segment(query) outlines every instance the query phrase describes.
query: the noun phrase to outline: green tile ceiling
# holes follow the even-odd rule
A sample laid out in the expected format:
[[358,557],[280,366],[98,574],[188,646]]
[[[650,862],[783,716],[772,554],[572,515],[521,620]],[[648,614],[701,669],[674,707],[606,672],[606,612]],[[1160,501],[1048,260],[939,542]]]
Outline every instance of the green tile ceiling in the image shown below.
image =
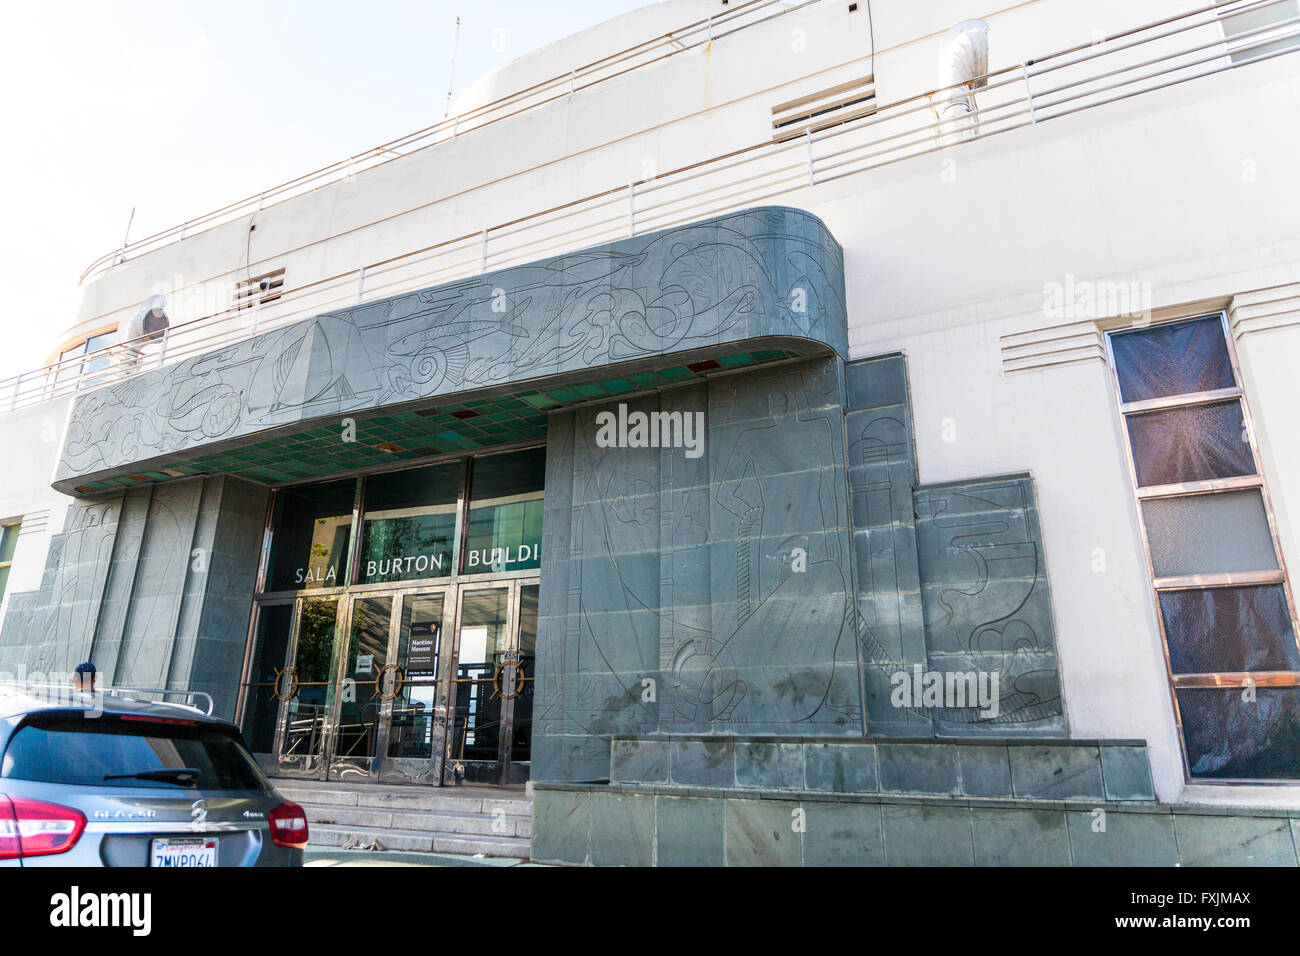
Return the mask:
[[701,379],[713,374],[785,360],[793,354],[778,348],[730,354],[708,360],[616,377],[569,382],[546,388],[462,401],[414,411],[363,418],[356,414],[356,442],[341,442],[338,422],[182,461],[168,465],[166,471],[150,471],[79,485],[77,492],[88,493],[203,474],[230,474],[269,484],[279,484],[439,456],[543,439],[550,410],[604,401]]

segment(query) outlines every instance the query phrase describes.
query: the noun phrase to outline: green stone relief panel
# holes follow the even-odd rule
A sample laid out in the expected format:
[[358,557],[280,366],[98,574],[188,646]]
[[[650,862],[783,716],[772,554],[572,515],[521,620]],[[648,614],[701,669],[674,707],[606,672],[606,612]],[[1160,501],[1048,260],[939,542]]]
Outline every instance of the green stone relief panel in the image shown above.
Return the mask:
[[[412,457],[474,448],[537,435],[542,415],[554,409],[692,380],[701,374],[768,362],[788,354],[846,353],[842,251],[819,220],[803,211],[781,207],[762,207],[334,311],[273,330],[169,367],[151,370],[76,398],[56,476],[56,488],[81,495],[120,481],[161,480],[174,472],[227,471],[265,482],[304,477],[303,468],[362,469],[393,453],[377,446],[394,444]],[[368,430],[355,442],[340,442],[340,419],[346,415],[370,415]]]

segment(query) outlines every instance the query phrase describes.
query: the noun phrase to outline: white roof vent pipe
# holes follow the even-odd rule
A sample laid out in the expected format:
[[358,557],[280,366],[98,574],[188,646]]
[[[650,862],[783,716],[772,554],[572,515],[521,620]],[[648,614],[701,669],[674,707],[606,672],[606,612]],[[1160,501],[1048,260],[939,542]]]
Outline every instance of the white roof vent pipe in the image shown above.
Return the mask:
[[983,19],[964,20],[949,31],[946,45],[939,57],[940,90],[936,97],[935,107],[940,121],[940,144],[946,145],[975,137],[978,130],[974,91],[987,85],[988,59],[988,25]]
[[166,301],[164,295],[153,295],[140,307],[132,317],[123,320],[118,326],[118,340],[119,346],[116,357],[125,374],[131,374],[139,367],[145,343],[160,339],[170,326],[170,320],[166,310]]

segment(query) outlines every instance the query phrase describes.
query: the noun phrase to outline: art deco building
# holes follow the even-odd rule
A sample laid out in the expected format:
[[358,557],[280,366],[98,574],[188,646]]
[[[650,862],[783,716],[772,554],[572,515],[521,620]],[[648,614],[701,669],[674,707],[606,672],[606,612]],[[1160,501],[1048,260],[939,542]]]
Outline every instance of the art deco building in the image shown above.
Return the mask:
[[[1300,833],[1300,658],[1290,564],[1300,561],[1300,183],[1300,11],[1295,0],[1099,0],[1088,2],[670,0],[629,13],[512,62],[469,87],[442,122],[103,256],[83,276],[81,308],[45,367],[1,384],[2,670],[55,673],[91,658],[109,684],[206,692],[286,787],[347,780],[381,786],[483,784],[531,802],[534,859],[594,863],[1295,863]],[[363,814],[316,828],[322,840],[367,831]],[[390,815],[391,847],[414,828]]]

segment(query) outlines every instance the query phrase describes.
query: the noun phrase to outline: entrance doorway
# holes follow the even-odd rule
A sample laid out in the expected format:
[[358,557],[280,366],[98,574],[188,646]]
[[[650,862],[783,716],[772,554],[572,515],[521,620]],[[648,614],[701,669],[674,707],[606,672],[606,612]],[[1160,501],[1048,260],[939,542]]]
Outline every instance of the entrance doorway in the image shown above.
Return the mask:
[[[273,737],[249,740],[273,774],[317,779],[390,782],[510,784],[528,780],[539,585],[535,579],[521,579],[324,597],[302,597],[291,603],[262,604],[255,626],[267,651],[283,646],[283,658],[268,679],[248,683],[250,705],[266,717],[275,709]],[[287,627],[288,640],[276,641],[274,632]]]
[[317,779],[385,782],[517,784],[528,780],[540,578],[544,450],[536,447],[276,490],[269,516],[247,655],[240,718],[251,749],[273,774]]

